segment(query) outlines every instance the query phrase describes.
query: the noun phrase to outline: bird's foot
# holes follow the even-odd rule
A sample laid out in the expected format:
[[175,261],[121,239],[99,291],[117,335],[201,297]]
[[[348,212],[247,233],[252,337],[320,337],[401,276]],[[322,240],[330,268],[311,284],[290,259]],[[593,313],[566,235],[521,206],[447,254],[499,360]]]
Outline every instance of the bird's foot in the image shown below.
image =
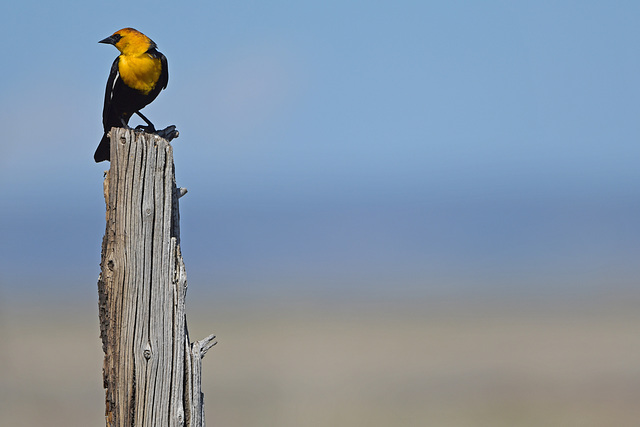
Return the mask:
[[175,125],[171,125],[161,130],[156,130],[153,125],[144,126],[146,125],[138,125],[135,129],[135,131],[140,132],[144,132],[148,133],[155,134],[169,141],[179,136],[179,132],[177,130]]
[[156,133],[156,129],[155,128],[153,125],[149,125],[145,126],[146,125],[139,125],[134,129],[137,131],[149,133]]
[[156,134],[165,139],[168,141],[170,141],[175,138],[179,137],[179,133],[175,125],[171,125],[163,129],[155,132]]

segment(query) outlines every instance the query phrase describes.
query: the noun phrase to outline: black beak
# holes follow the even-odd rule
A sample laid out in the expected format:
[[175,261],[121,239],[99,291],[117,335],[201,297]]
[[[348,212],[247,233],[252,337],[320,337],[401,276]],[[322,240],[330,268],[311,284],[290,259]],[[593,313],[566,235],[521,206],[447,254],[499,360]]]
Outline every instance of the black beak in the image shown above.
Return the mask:
[[121,38],[122,37],[118,34],[114,34],[114,35],[108,37],[98,42],[98,43],[109,44],[115,45]]

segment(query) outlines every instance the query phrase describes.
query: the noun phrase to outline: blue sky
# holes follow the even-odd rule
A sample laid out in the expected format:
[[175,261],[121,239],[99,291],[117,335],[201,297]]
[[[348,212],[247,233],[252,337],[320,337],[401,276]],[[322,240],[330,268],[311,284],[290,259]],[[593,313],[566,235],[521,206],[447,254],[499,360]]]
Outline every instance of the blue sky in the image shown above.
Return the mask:
[[4,4],[0,32],[5,60],[0,72],[0,122],[5,136],[0,146],[1,212],[6,237],[0,247],[0,291],[20,281],[27,291],[48,280],[76,289],[71,283],[95,282],[103,224],[102,173],[107,163],[95,165],[91,157],[100,138],[104,86],[116,49],[96,42],[127,25],[148,34],[169,59],[169,87],[143,112],[159,127],[175,123],[182,135],[174,144],[178,184],[191,191],[182,203],[183,248],[190,277],[215,289],[271,289],[279,285],[341,289],[374,283],[380,289],[417,289],[460,282],[480,287],[493,283],[522,290],[529,282],[556,284],[593,283],[597,286],[638,281],[640,246],[639,207],[640,64],[637,2],[417,2],[150,2],[20,2]]

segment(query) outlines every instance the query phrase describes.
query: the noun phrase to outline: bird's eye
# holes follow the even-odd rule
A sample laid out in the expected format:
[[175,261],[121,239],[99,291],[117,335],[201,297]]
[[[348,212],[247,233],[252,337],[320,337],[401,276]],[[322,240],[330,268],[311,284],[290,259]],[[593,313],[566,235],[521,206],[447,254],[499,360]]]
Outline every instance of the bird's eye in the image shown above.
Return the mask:
[[122,36],[119,34],[117,33],[112,36],[113,42],[114,44],[118,42],[122,39]]

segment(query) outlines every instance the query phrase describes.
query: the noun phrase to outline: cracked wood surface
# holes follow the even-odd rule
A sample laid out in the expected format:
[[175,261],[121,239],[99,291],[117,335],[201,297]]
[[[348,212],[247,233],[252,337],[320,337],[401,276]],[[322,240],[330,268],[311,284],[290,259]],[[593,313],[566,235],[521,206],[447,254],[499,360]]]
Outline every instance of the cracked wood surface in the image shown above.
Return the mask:
[[180,249],[178,200],[187,190],[176,188],[172,148],[168,141],[156,135],[115,128],[111,132],[111,168],[105,175],[104,190],[106,206],[106,229],[102,247],[101,272],[98,283],[100,328],[104,354],[103,378],[106,391],[106,422],[108,427],[204,426],[203,396],[201,390],[201,360],[207,350],[215,344],[213,335],[194,343],[190,342],[186,325],[185,300],[187,285],[185,268]]

